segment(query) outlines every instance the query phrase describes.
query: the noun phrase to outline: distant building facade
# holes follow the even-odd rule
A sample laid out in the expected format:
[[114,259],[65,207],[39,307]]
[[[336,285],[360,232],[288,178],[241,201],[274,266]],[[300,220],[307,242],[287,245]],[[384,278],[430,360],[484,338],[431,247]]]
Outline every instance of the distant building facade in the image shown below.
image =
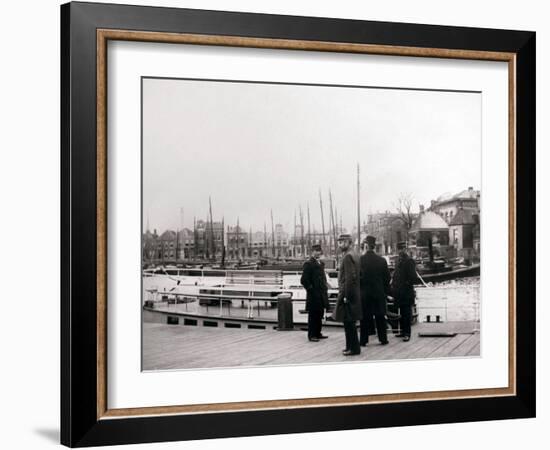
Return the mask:
[[443,194],[435,200],[432,200],[429,210],[437,213],[449,224],[458,213],[461,210],[467,210],[474,211],[479,215],[480,205],[480,191],[472,188],[474,187],[467,187],[469,188],[453,195],[449,194]]
[[471,187],[453,195],[445,194],[432,201],[429,210],[436,212],[444,219],[449,226],[449,244],[454,250],[456,256],[471,260],[478,260],[480,251],[480,191]]
[[227,240],[226,244],[227,252],[227,257],[231,260],[241,260],[245,259],[248,255],[249,251],[249,233],[239,225],[228,227],[226,235]]
[[369,214],[367,222],[363,227],[365,233],[376,237],[376,252],[383,255],[393,254],[397,254],[397,243],[401,241],[408,241],[408,229],[406,224],[399,213],[394,213],[387,211],[382,213]]

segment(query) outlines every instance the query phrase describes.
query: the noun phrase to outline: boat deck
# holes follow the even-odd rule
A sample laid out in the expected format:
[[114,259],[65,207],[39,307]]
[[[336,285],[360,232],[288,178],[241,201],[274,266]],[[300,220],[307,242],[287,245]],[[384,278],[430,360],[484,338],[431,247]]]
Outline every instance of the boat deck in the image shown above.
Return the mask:
[[[330,337],[319,342],[308,342],[306,331],[274,331],[201,327],[152,323],[145,322],[143,326],[143,370],[152,370],[277,365],[311,364],[320,363],[370,360],[398,360],[451,357],[471,357],[480,356],[480,345],[479,322],[423,323],[413,326],[413,336],[409,342],[404,342],[389,332],[389,344],[384,346],[378,343],[376,336],[372,336],[367,347],[363,347],[360,355],[349,357],[342,356],[341,352],[345,345],[343,329],[324,328],[323,333]],[[451,337],[418,337],[419,333],[458,333]]]

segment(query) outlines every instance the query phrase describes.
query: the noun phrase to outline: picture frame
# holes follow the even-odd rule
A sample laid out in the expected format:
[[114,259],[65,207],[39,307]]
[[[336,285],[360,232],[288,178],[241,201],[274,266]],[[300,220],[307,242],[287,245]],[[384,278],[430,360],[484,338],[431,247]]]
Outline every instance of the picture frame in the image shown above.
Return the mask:
[[[227,12],[72,2],[61,6],[61,408],[61,443],[71,447],[326,431],[336,430],[535,417],[535,344],[535,33],[531,32]],[[109,409],[107,402],[107,246],[107,95],[107,42],[127,41],[293,50],[297,52],[308,51],[472,60],[504,61],[508,64],[509,79],[508,180],[509,221],[508,225],[509,283],[509,385],[505,388],[321,398],[294,398],[253,402],[216,403],[127,409]]]

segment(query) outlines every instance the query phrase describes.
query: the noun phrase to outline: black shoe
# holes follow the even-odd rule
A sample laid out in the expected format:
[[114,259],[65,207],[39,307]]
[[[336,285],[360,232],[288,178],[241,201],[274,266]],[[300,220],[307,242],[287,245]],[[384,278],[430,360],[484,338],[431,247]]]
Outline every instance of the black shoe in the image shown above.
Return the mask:
[[311,342],[319,342],[320,339],[316,337],[311,337],[307,339]]
[[368,341],[364,342],[360,342],[360,346],[365,347],[367,346],[368,342]]
[[381,341],[380,343],[381,345],[385,345],[389,344],[389,341],[387,340],[385,341]]
[[404,342],[408,342],[410,340],[410,336],[403,336],[403,340]]
[[320,334],[322,335],[317,336],[318,339],[326,339],[329,337],[325,335]]
[[349,350],[350,349],[346,348],[342,350],[342,354],[343,353],[349,352]]
[[343,352],[344,357],[345,356],[351,356],[358,355],[362,352],[359,350],[355,351],[349,350],[347,350]]
[[400,334],[396,334],[396,337],[401,337],[401,338],[406,336],[402,333],[398,333]]

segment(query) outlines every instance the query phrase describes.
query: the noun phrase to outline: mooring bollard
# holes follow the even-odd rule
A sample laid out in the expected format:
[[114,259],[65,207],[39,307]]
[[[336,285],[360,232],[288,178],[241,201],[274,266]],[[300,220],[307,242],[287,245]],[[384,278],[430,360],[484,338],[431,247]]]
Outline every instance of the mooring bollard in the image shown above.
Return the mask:
[[278,295],[278,326],[277,331],[283,331],[292,330],[294,329],[293,320],[293,313],[292,302],[290,293],[283,293]]

